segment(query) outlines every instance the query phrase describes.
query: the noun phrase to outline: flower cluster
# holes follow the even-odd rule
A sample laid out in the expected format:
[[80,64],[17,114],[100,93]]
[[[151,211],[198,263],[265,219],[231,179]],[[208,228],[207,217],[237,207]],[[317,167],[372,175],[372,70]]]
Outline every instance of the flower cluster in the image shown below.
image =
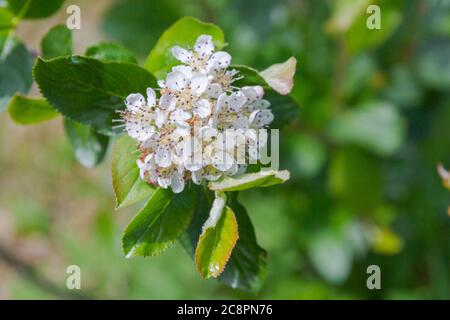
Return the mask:
[[[264,92],[262,86],[249,86],[238,88],[232,84],[240,76],[236,70],[229,70],[231,57],[227,52],[214,50],[212,36],[202,35],[197,38],[194,47],[190,50],[176,46],[172,48],[172,55],[183,64],[173,67],[164,80],[158,81],[159,99],[152,88],[147,89],[147,98],[138,93],[131,94],[125,99],[126,109],[120,112],[127,134],[137,140],[141,154],[137,162],[142,180],[164,188],[171,187],[176,194],[183,190],[186,182],[190,180],[199,185],[204,179],[211,181],[217,180],[223,175],[233,175],[246,170],[245,160],[258,159],[258,150],[266,144],[267,136],[263,138],[257,135],[257,130],[268,126],[274,118],[267,100],[262,99]],[[247,148],[236,150],[237,141],[242,141]]]

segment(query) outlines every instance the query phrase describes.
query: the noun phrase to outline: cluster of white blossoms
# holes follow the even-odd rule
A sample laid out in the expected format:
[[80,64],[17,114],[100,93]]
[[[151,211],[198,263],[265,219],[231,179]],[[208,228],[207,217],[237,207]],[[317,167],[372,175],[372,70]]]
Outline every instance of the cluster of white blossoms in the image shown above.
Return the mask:
[[158,81],[160,95],[159,99],[152,88],[147,88],[147,98],[138,93],[131,94],[125,99],[126,109],[120,112],[127,134],[139,142],[140,157],[137,161],[141,178],[150,183],[163,188],[171,187],[174,193],[182,192],[186,182],[191,180],[199,185],[203,180],[214,181],[225,175],[230,176],[245,171],[247,161],[258,159],[259,150],[266,144],[267,135],[258,134],[258,129],[267,127],[273,120],[274,116],[268,108],[271,104],[262,98],[264,94],[262,86],[247,86],[239,88],[232,85],[239,75],[236,70],[227,70],[231,62],[231,56],[225,51],[215,51],[211,35],[202,35],[197,38],[194,48],[190,51],[175,45],[172,49],[172,55],[183,64],[172,68],[165,80]]

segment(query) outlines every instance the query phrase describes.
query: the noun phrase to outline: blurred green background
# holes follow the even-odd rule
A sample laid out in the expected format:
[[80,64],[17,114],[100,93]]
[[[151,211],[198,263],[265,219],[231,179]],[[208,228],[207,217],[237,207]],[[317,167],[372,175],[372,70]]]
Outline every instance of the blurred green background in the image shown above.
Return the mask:
[[[12,122],[4,112],[0,116],[0,299],[70,297],[144,299],[260,298],[267,299],[404,299],[450,299],[450,218],[446,212],[450,202],[450,192],[444,188],[436,171],[439,161],[450,168],[450,0],[337,0],[202,0],[194,1],[174,0],[70,1],[81,7],[82,28],[74,33],[76,54],[100,39],[120,42],[143,60],[165,28],[182,16],[189,15],[218,24],[224,30],[234,64],[246,64],[260,70],[295,55],[298,61],[293,95],[299,106],[271,105],[277,112],[276,127],[281,128],[281,167],[291,170],[291,180],[285,185],[240,193],[240,199],[246,206],[254,224],[259,242],[269,253],[267,280],[260,293],[255,295],[232,290],[215,281],[201,280],[190,257],[177,244],[160,257],[124,259],[120,244],[121,231],[138,207],[115,212],[109,173],[109,159],[95,169],[85,169],[76,162],[59,119],[33,126],[22,127]],[[38,53],[38,42],[51,26],[66,21],[65,4],[51,19],[21,23],[18,33],[29,49]],[[82,291],[65,290],[66,267],[72,264],[80,265],[82,273]],[[381,9],[381,30],[369,30],[366,26],[368,4],[377,4]],[[381,290],[367,290],[367,267],[373,263],[381,267]]]

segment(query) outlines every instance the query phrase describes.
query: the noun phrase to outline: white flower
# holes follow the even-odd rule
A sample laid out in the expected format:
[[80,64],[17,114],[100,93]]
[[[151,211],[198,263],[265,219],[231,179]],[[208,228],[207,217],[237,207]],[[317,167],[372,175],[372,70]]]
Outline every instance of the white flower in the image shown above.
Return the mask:
[[231,56],[222,50],[215,53],[211,35],[201,35],[191,50],[177,46],[172,48],[172,53],[182,64],[172,68],[164,80],[158,80],[158,85],[161,89],[159,99],[153,89],[147,89],[147,98],[138,93],[129,95],[125,101],[126,110],[120,112],[125,125],[125,131],[139,142],[140,157],[137,161],[141,179],[163,188],[171,188],[174,193],[183,192],[187,180],[199,185],[204,181],[214,181],[225,175],[230,176],[245,172],[247,159],[259,159],[259,151],[267,142],[267,135],[258,135],[257,130],[268,126],[274,119],[268,100],[263,99],[264,91],[261,86],[247,86],[239,88],[231,84],[239,77],[237,70],[229,70]]

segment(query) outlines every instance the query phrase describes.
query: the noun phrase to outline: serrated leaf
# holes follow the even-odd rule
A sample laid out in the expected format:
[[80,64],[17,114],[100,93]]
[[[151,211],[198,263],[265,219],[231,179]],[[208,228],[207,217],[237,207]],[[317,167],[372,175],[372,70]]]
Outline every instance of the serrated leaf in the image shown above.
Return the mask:
[[198,271],[204,278],[217,277],[222,273],[229,259],[238,239],[238,227],[235,215],[229,207],[224,206],[220,216],[217,221],[204,229],[199,239],[195,254],[195,260]]
[[112,173],[112,182],[116,200],[116,207],[121,208],[138,202],[151,195],[154,189],[151,185],[142,180],[139,175],[139,169],[136,163],[138,152],[136,142],[129,136],[125,135],[118,139],[113,146],[111,169]]
[[181,193],[175,194],[169,189],[158,188],[153,194],[145,206],[133,219],[127,227],[122,237],[123,250],[127,258],[135,256],[150,256],[160,254],[172,244],[188,227],[195,209],[196,204],[195,199],[195,193],[193,188],[185,190]]
[[133,54],[129,50],[118,44],[105,42],[89,47],[86,51],[86,56],[99,60],[107,62],[107,61],[124,62],[135,63],[137,62]]
[[48,60],[38,59],[34,67],[34,77],[42,93],[47,99],[60,113],[69,118],[91,126],[98,131],[112,133],[113,120],[118,118],[117,110],[124,109],[123,100],[131,93],[140,93],[145,94],[147,87],[156,87],[156,80],[148,71],[134,64],[114,62],[101,62],[94,59],[81,56],[72,56]]
[[10,101],[8,105],[8,111],[11,118],[16,122],[23,125],[32,124],[38,123],[44,121],[49,120],[57,116],[59,113],[44,99],[29,98],[18,94],[16,94]]
[[157,77],[163,77],[165,73],[169,72],[171,68],[179,63],[172,55],[171,48],[176,45],[184,47],[192,47],[194,44],[197,37],[203,34],[212,35],[216,50],[219,50],[225,46],[224,32],[217,26],[210,23],[206,23],[192,17],[183,17],[166,30],[159,39],[147,58],[145,65],[145,67]]
[[[227,205],[233,210],[238,223],[239,233],[239,238],[232,252],[225,269],[219,277],[218,280],[233,288],[251,292],[255,292],[259,290],[263,284],[266,273],[266,252],[257,243],[253,226],[244,207],[237,202],[237,193],[233,192],[228,194],[227,201]],[[212,192],[204,189],[204,192],[198,192],[198,204],[194,213],[191,223],[186,231],[182,235],[179,240],[186,252],[193,258],[195,257],[195,250],[202,230],[202,226],[207,219],[212,202]]]
[[261,170],[260,172],[254,173],[250,173],[242,174],[237,176],[229,177],[225,177],[219,180],[214,182],[210,182],[208,185],[211,190],[218,191],[237,191],[244,190],[252,188],[261,187],[266,187],[278,184],[283,183],[289,179],[290,175],[287,170],[278,171],[272,170]]
[[32,68],[32,56],[23,44],[14,39],[11,39],[5,43],[3,49],[0,54],[0,111],[4,110],[10,98],[16,93],[27,93],[31,87],[32,81],[31,66]]
[[266,258],[267,254],[265,250],[258,245],[254,229],[251,221],[244,207],[237,201],[237,192],[228,193],[227,204],[234,212],[239,228],[239,238],[225,269],[218,279],[232,288],[252,292],[256,292],[260,290],[264,282],[267,271]]
[[64,25],[57,25],[52,27],[43,38],[40,45],[41,47],[42,57],[46,59],[53,58],[60,56],[67,56],[72,54],[72,34],[70,30]]
[[107,150],[109,142],[109,137],[97,132],[88,126],[65,118],[64,121],[66,132],[75,154],[76,159],[84,166],[90,168],[94,167],[103,160]]
[[[8,8],[16,15],[21,14],[23,18],[34,19],[44,18],[49,16],[56,12],[63,4],[64,0],[47,0],[43,1],[35,0],[7,0],[8,4]],[[28,5],[27,9],[24,5]]]

